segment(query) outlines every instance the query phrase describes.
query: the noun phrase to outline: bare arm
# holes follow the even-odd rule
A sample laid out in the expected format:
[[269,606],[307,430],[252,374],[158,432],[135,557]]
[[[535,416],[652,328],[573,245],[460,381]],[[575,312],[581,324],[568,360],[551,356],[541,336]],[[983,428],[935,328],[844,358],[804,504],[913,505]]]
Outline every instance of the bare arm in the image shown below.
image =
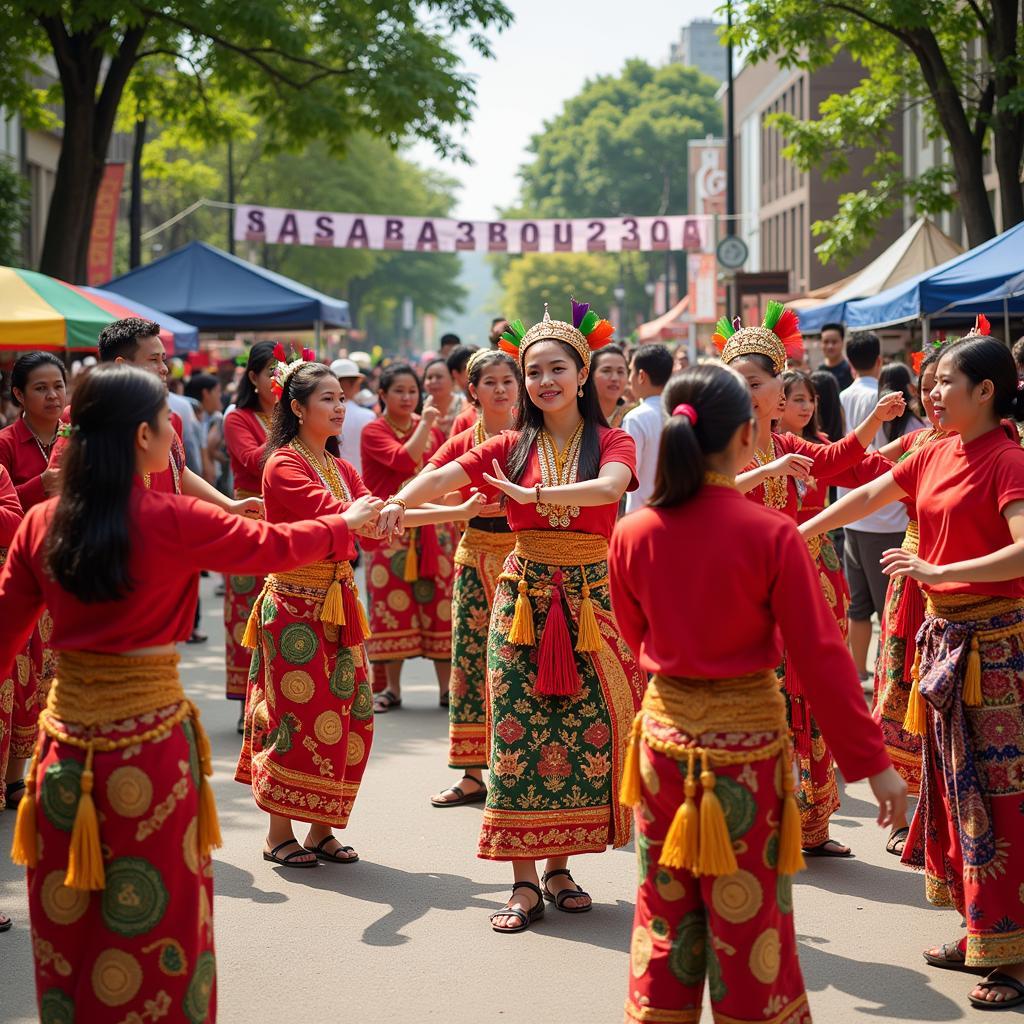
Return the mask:
[[908,497],[895,481],[891,471],[848,494],[799,527],[800,534],[806,538],[816,536],[860,519],[882,508],[892,502]]
[[866,448],[872,443],[878,431],[883,424],[901,415],[906,404],[901,393],[893,392],[887,394],[879,400],[871,414],[861,423],[857,426],[854,432],[861,445]]
[[182,494],[200,499],[214,505],[227,512],[257,518],[262,517],[263,503],[260,498],[232,499],[223,494],[204,479],[186,467],[182,472],[181,481]]
[[924,584],[949,583],[999,583],[1024,576],[1024,501],[1015,501],[1008,504],[1003,513],[1013,542],[985,555],[945,565],[934,565],[899,549],[890,549],[883,554],[882,562],[883,570],[887,575],[908,576]]
[[809,480],[811,470],[813,466],[813,460],[804,455],[791,453],[764,465],[740,474],[736,477],[735,482],[737,489],[744,494],[754,489],[770,478],[780,476],[792,476],[805,481]]
[[417,465],[421,462],[428,443],[430,439],[431,431],[439,416],[438,410],[432,405],[432,398],[428,397],[423,409],[420,421],[410,437],[403,446],[408,455]]

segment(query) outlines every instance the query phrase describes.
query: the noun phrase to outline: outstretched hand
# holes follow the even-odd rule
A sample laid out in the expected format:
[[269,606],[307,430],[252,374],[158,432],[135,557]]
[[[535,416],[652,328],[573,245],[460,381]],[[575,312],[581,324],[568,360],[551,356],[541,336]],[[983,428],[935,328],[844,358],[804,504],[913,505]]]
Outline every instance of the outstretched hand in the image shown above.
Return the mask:
[[533,503],[535,498],[535,492],[533,488],[524,487],[510,481],[505,474],[497,460],[492,460],[493,474],[483,474],[483,479],[489,484],[503,493],[518,504],[526,504]]
[[873,413],[874,417],[884,422],[888,422],[897,418],[905,411],[906,403],[902,393],[892,392],[887,394],[879,400]]
[[869,778],[868,782],[879,805],[878,825],[883,828],[891,827],[893,821],[906,820],[907,808],[907,785],[891,765],[882,772]]
[[766,464],[764,468],[767,475],[771,477],[790,476],[805,482],[812,482],[811,471],[815,461],[807,456],[795,453],[790,453]]
[[233,510],[236,514],[255,519],[263,519],[265,516],[264,503],[261,497],[249,497],[235,500],[233,504]]
[[920,583],[933,584],[942,581],[941,567],[924,561],[916,555],[906,551],[901,548],[885,550],[880,561],[883,573],[889,576],[902,576],[912,578]]

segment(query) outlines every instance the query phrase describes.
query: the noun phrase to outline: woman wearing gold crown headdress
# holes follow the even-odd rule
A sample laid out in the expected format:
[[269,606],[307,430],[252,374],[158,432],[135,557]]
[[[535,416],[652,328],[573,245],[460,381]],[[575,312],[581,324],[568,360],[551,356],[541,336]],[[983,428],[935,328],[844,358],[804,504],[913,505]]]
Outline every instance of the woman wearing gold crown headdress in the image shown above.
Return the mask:
[[[799,499],[796,479],[801,473],[818,481],[853,486],[885,473],[891,464],[876,454],[864,454],[880,425],[900,414],[904,406],[902,394],[889,394],[879,401],[873,414],[842,440],[831,445],[813,445],[795,435],[774,433],[773,422],[778,418],[783,395],[782,375],[789,359],[802,354],[802,339],[796,314],[774,301],[768,303],[763,324],[743,327],[724,318],[719,321],[714,339],[724,362],[738,370],[750,386],[757,423],[757,433],[754,463],[737,481],[749,498],[798,519]],[[829,818],[840,805],[831,754],[805,704],[803,684],[791,665],[783,669],[791,731],[800,764],[801,783],[799,797],[804,850],[811,856],[850,856],[850,850],[829,838]],[[846,609],[847,600],[830,577],[838,567],[838,559],[827,537],[811,546],[825,595],[844,638],[847,630]],[[795,475],[771,476],[769,466],[781,458],[791,460]]]
[[[647,679],[620,640],[609,602],[606,555],[620,497],[635,484],[635,446],[627,433],[606,426],[590,376],[591,352],[608,341],[613,328],[582,304],[574,302],[571,323],[545,318],[527,331],[520,320],[510,323],[500,346],[518,359],[526,384],[515,430],[491,439],[448,466],[411,482],[382,513],[382,530],[401,528],[405,505],[414,506],[466,485],[493,486],[509,497],[508,516],[517,544],[506,562],[495,595],[488,640],[490,784],[478,850],[480,858],[512,861],[515,881],[508,904],[492,916],[492,928],[504,932],[522,931],[543,915],[545,898],[561,911],[578,914],[591,909],[591,896],[578,887],[567,869],[568,856],[624,845],[630,837],[630,813],[617,798],[625,743]],[[538,880],[536,861],[547,860],[544,876]]]

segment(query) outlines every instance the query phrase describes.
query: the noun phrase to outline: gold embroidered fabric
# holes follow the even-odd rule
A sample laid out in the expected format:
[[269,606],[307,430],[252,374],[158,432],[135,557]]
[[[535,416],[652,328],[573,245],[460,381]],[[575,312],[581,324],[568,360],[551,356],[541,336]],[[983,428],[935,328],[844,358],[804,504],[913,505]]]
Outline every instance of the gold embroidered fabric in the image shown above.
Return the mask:
[[[788,503],[788,481],[785,475],[766,478],[762,484],[763,490],[763,504],[767,507],[781,510],[785,509]],[[770,437],[768,449],[763,451],[759,449],[755,449],[755,466],[762,467],[776,460],[774,437]]]
[[289,446],[300,454],[316,473],[324,487],[337,499],[346,502],[352,502],[351,495],[341,475],[336,460],[326,452],[323,462],[297,437],[290,442]]
[[336,581],[356,590],[357,586],[351,564],[347,561],[336,562],[326,561],[318,561],[294,570],[267,575],[266,590],[283,595],[323,601],[331,585]]
[[[577,482],[584,424],[582,418],[568,441],[564,450],[560,452],[552,435],[543,427],[538,434],[537,449],[542,488],[569,485]],[[553,528],[559,527],[566,528],[580,513],[580,507],[575,505],[568,506],[539,501],[536,507],[538,516],[546,517]]]
[[524,530],[516,533],[515,553],[520,560],[559,566],[575,566],[607,561],[608,541],[601,535],[571,531]]
[[913,554],[917,554],[919,550],[919,543],[920,539],[919,528],[919,523],[915,520],[910,520],[907,525],[904,540],[901,546],[903,550]]
[[494,533],[469,527],[464,531],[454,557],[455,564],[477,567],[477,554],[490,554],[504,558],[512,551],[516,535],[509,533]]

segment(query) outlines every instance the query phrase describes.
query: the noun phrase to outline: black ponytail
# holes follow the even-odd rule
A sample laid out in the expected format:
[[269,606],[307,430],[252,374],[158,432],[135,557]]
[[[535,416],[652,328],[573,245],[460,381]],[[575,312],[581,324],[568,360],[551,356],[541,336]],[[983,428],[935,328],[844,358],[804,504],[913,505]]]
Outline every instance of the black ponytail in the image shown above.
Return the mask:
[[[654,491],[648,505],[657,508],[672,508],[695,496],[702,487],[706,470],[706,455],[723,452],[738,428],[753,419],[752,401],[745,381],[735,372],[715,363],[689,368],[670,380],[663,393],[663,404],[667,419],[661,435]],[[678,405],[690,405],[696,414],[696,423],[686,414],[672,415]]]
[[1002,342],[987,336],[966,337],[942,349],[941,358],[949,358],[955,368],[961,372],[976,386],[989,379],[994,387],[993,409],[998,419],[1011,419],[1024,422],[1024,392],[1020,387],[1016,364],[1010,351]]

